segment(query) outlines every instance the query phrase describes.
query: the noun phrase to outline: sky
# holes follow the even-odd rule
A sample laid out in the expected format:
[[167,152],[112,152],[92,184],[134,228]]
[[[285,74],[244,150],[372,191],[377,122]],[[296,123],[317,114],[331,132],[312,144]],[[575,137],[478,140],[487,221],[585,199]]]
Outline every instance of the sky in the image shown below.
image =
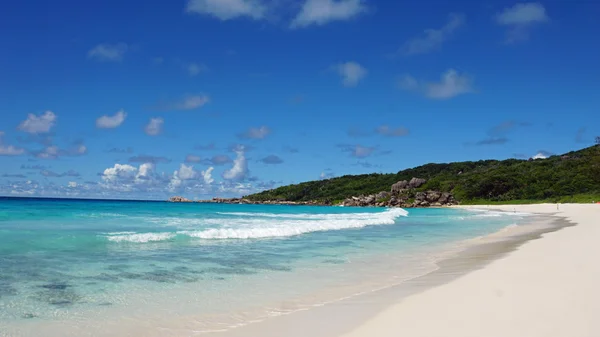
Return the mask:
[[20,196],[138,199],[164,199],[175,194],[194,199],[239,196],[288,184],[352,174],[394,172],[432,162],[542,157],[591,146],[600,134],[600,45],[598,41],[600,5],[597,1],[555,1],[537,2],[492,1],[301,0],[181,0],[144,3],[129,1],[30,1],[4,2],[0,16],[0,196]]

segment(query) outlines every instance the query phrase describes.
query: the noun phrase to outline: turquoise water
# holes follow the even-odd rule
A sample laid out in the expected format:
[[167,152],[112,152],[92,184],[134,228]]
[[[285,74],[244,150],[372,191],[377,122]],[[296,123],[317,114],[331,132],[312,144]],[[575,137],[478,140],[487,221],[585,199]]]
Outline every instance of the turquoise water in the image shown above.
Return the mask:
[[489,234],[522,221],[524,214],[448,209],[393,209],[252,205],[178,204],[152,202],[17,199],[0,199],[0,334],[30,335],[43,328],[47,335],[81,335],[81,331],[104,332],[110,336],[133,327],[144,333],[160,327],[178,335],[223,329],[280,314],[290,312],[399,282],[431,271],[440,252],[458,245],[465,240]]

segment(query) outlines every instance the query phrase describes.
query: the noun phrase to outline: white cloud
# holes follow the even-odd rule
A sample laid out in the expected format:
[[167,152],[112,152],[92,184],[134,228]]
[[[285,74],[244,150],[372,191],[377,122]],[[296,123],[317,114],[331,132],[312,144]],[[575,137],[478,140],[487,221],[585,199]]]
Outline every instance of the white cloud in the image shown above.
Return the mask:
[[56,159],[59,155],[60,150],[57,146],[53,145],[47,147],[42,151],[36,154],[36,157],[44,159]]
[[243,181],[246,177],[248,173],[247,159],[246,159],[244,149],[245,148],[241,147],[236,151],[237,156],[234,160],[233,167],[230,169],[223,172],[223,178],[227,180],[238,181]]
[[70,182],[72,181],[68,182],[68,187],[71,188],[75,188],[79,185],[75,182]]
[[205,184],[209,185],[213,183],[214,181],[214,179],[212,177],[212,173],[214,169],[214,167],[210,167],[206,170],[201,172],[201,174]]
[[529,38],[531,26],[547,22],[549,18],[543,5],[539,3],[519,3],[510,8],[506,8],[495,16],[495,20],[497,24],[507,26],[508,28],[506,39],[506,43],[513,43],[527,40]]
[[7,145],[3,144],[3,139],[2,139],[5,134],[3,131],[0,131],[0,156],[14,156],[23,154],[26,151],[22,148],[19,148],[11,145]]
[[439,82],[426,82],[420,81],[409,75],[407,75],[400,80],[400,87],[405,90],[415,91],[423,94],[427,97],[434,99],[448,99],[460,95],[474,92],[472,80],[469,76],[462,74],[462,75],[453,69],[450,69],[442,74]]
[[[239,135],[240,138],[251,139],[263,139],[267,137],[271,132],[270,128],[266,126],[262,126],[258,128],[252,127],[247,131],[244,133]],[[238,152],[240,151],[235,151]]]
[[87,147],[85,145],[79,144],[81,145],[78,145],[74,148],[73,153],[75,155],[82,155],[87,153]]
[[200,108],[210,102],[210,97],[207,95],[202,94],[198,95],[193,95],[187,96],[179,101],[167,104],[162,108],[165,110],[192,110]]
[[306,0],[300,12],[291,23],[291,28],[300,28],[312,25],[324,25],[333,21],[338,21],[351,19],[367,11],[367,7],[364,0]]
[[115,128],[120,126],[124,121],[127,115],[124,111],[125,110],[119,110],[114,116],[110,116],[106,115],[99,117],[96,121],[96,127],[99,128]]
[[88,58],[92,58],[101,61],[110,61],[117,62],[122,60],[125,53],[127,52],[128,48],[127,44],[123,43],[113,44],[115,45],[107,44],[100,44],[91,49],[88,53]]
[[136,182],[144,181],[147,180],[151,179],[154,172],[155,167],[153,163],[144,163],[139,166],[139,168],[135,177]]
[[375,130],[378,134],[389,137],[400,137],[409,135],[409,131],[406,127],[391,128],[387,125],[384,125],[380,126]]
[[186,12],[212,16],[224,21],[241,17],[249,17],[256,20],[264,18],[267,8],[261,0],[189,0],[186,7]]
[[56,159],[61,156],[79,156],[83,155],[87,153],[87,147],[82,144],[76,144],[71,146],[68,150],[62,149],[55,145],[51,145],[40,151],[34,153],[37,158],[44,159]]
[[347,87],[353,87],[357,85],[363,78],[367,76],[368,72],[364,67],[359,64],[355,62],[347,62],[341,64],[335,65],[334,68],[339,75],[341,76],[343,85]]
[[338,145],[341,149],[344,152],[348,152],[351,156],[359,158],[364,158],[369,156],[373,154],[376,149],[375,147],[370,147],[359,145]]
[[191,165],[189,166],[186,165],[181,163],[179,171],[175,171],[179,179],[184,180],[189,180],[196,179],[198,174]]
[[103,173],[102,178],[105,182],[114,182],[120,179],[133,179],[136,177],[138,169],[137,168],[127,164],[116,164],[111,168],[105,169]]
[[46,112],[38,116],[34,114],[29,114],[26,120],[21,123],[18,127],[19,130],[29,133],[36,134],[44,133],[48,133],[53,126],[55,125],[57,117],[52,111],[46,111]]
[[426,29],[422,36],[411,39],[404,46],[402,52],[407,55],[411,55],[428,53],[440,49],[443,43],[450,38],[457,29],[464,24],[465,18],[463,14],[454,14],[450,14],[448,22],[444,26],[439,29]]
[[532,159],[536,160],[537,159],[544,159],[549,158],[546,155],[540,152],[541,153],[539,153],[532,157]]
[[102,179],[101,187],[115,191],[130,192],[135,190],[140,191],[146,191],[151,188],[156,187],[162,182],[154,172],[155,166],[151,163],[144,163],[139,166],[139,168],[126,164],[115,164],[113,167],[105,169],[101,177]]
[[3,156],[15,156],[23,154],[26,151],[22,148],[19,148],[12,145],[4,145],[0,143],[0,155]]
[[201,64],[195,63],[191,63],[187,65],[186,64],[185,68],[189,75],[193,77],[201,73],[202,72],[206,71],[207,67]]
[[162,132],[164,121],[162,118],[151,118],[149,122],[145,127],[145,130],[144,128],[146,134],[152,136],[156,136],[160,134]]

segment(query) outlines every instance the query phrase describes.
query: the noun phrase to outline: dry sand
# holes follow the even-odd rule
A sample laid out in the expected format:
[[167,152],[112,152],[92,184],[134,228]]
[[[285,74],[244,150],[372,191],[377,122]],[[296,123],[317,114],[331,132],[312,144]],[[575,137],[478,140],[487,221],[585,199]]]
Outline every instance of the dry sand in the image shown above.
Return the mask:
[[554,205],[480,206],[476,208],[516,212],[537,213],[526,226],[519,226],[479,239],[466,250],[439,263],[439,270],[396,286],[351,298],[308,310],[274,318],[225,332],[205,335],[219,337],[439,337],[600,337],[600,233],[600,205],[560,205],[559,211]]
[[529,241],[507,255],[450,282],[408,297],[377,314],[351,331],[340,335],[344,337],[385,337],[389,336],[430,337],[539,337],[599,337],[600,331],[600,205],[568,205],[548,205],[492,206],[498,210],[550,214],[565,218],[576,225],[554,232],[544,234],[542,239]]

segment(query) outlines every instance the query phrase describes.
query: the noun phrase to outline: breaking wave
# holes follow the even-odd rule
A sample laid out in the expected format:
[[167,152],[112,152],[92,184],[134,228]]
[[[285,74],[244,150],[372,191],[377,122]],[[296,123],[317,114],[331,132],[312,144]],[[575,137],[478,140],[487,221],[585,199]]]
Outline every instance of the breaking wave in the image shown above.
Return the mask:
[[[129,242],[140,243],[172,240],[179,236],[209,240],[214,239],[252,239],[288,237],[317,232],[362,228],[367,226],[384,225],[393,225],[397,218],[403,216],[408,216],[408,212],[404,209],[396,208],[382,212],[372,213],[308,214],[241,213],[222,213],[220,214],[234,217],[218,219],[214,218],[204,219],[193,219],[193,222],[179,223],[179,230],[175,232],[147,233],[111,233],[105,236],[110,242]],[[201,229],[197,227],[206,227]]]

